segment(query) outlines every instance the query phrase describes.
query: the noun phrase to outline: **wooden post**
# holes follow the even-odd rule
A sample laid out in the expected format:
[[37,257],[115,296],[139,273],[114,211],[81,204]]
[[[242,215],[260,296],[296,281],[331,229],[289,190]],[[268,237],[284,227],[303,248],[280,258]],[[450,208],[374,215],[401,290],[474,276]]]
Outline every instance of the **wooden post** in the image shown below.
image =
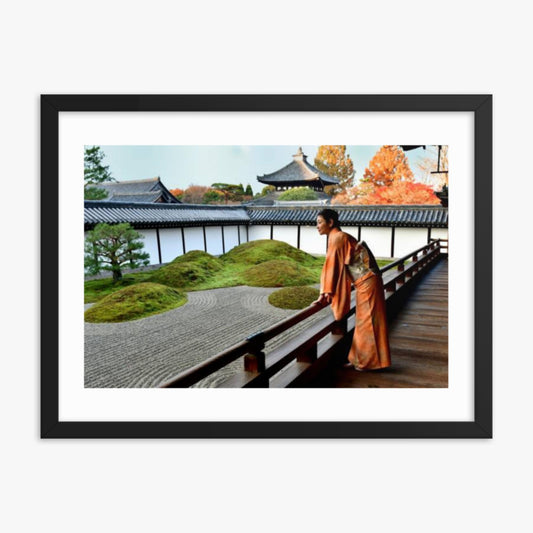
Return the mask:
[[[402,285],[405,281],[405,279],[410,277],[411,276],[410,271],[408,271],[402,276],[401,277],[401,283]],[[405,265],[403,260],[402,263],[399,264],[397,268],[398,272],[405,272]]]
[[332,330],[332,334],[335,335],[345,335],[347,332],[347,319],[348,318],[344,317],[339,320],[340,321],[335,321],[335,323]]
[[265,371],[265,354],[263,351],[265,345],[263,332],[259,332],[245,339],[251,343],[250,352],[244,356],[244,370],[248,372],[259,373]]
[[317,346],[316,344],[304,352],[298,353],[296,360],[298,362],[312,363],[316,361],[317,359]]
[[159,228],[156,228],[156,233],[158,250],[158,254],[159,264],[162,264],[162,259],[161,246],[160,239]]

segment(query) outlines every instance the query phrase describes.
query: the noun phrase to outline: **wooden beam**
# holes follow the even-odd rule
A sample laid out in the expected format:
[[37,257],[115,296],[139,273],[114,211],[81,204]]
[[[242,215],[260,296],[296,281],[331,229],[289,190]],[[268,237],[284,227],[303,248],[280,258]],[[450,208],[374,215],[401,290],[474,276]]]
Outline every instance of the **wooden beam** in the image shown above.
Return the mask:
[[159,264],[162,264],[162,259],[161,248],[160,237],[159,228],[156,228],[156,234],[157,240],[158,252]]

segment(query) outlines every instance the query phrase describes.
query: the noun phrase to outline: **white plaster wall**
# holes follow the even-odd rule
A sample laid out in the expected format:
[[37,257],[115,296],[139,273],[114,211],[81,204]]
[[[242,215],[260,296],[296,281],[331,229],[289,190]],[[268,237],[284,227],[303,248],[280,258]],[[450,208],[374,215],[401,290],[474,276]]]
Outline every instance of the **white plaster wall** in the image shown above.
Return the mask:
[[223,253],[222,236],[222,226],[207,226],[205,229],[206,235],[207,253],[214,255],[220,255]]
[[185,252],[189,252],[193,250],[198,250],[205,251],[204,246],[204,242],[203,231],[202,227],[192,227],[188,228],[184,228],[185,244]]
[[327,246],[326,241],[326,237],[319,235],[317,230],[315,226],[301,226],[300,244],[300,248],[304,251],[311,254],[320,255],[325,255]]
[[226,252],[230,251],[234,247],[239,245],[239,226],[224,226],[224,236],[225,250]]
[[297,226],[283,226],[279,225],[273,227],[273,239],[285,242],[294,247],[297,247],[298,242],[297,239]]
[[[369,246],[376,257],[390,257],[391,247],[391,228],[371,227],[361,227],[361,241],[365,241]],[[355,234],[356,238],[357,234]]]
[[342,231],[351,235],[358,240],[359,240],[358,235],[358,227],[350,226],[342,226]]
[[431,233],[431,238],[435,238],[448,239],[448,229],[446,228],[432,228]]
[[173,260],[177,257],[183,254],[182,232],[180,228],[164,228],[159,230],[160,240],[162,260],[163,263],[171,262]]
[[143,235],[145,237],[142,240],[144,247],[143,251],[147,252],[150,256],[149,261],[150,261],[149,265],[159,264],[159,258],[157,238],[156,231],[155,229],[149,229],[145,230],[137,230],[139,234]]
[[240,245],[241,244],[248,242],[248,238],[247,227],[245,226],[239,226]]
[[255,226],[249,226],[249,240],[251,241],[263,239],[270,239],[270,231],[271,225],[259,225]]
[[396,228],[395,233],[395,237],[394,256],[398,258],[402,257],[416,249],[427,244],[428,230],[427,228]]

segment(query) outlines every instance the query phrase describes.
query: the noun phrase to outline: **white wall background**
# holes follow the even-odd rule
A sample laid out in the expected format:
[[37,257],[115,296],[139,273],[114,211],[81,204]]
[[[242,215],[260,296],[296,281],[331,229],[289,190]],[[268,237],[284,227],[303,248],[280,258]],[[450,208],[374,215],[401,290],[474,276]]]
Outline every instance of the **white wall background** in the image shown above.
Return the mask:
[[162,262],[165,263],[170,262],[178,256],[183,254],[183,248],[182,233],[180,228],[159,228]]
[[[82,8],[74,2],[7,2],[2,13],[7,23],[0,35],[3,57],[1,142],[4,154],[2,227],[17,225],[17,231],[4,232],[3,249],[10,250],[10,262],[1,262],[3,283],[2,374],[3,435],[1,460],[2,530],[13,532],[144,532],[172,528],[190,532],[215,531],[229,524],[234,533],[302,530],[312,532],[359,530],[376,532],[523,531],[530,527],[531,433],[530,414],[533,367],[530,328],[532,288],[515,282],[509,291],[509,251],[523,250],[523,228],[528,228],[532,188],[525,147],[533,120],[529,66],[532,42],[528,4],[517,0],[501,3],[450,1],[445,3],[409,2],[270,2],[265,10],[243,1],[174,4],[156,0],[147,5],[97,0]],[[227,93],[494,93],[494,440],[484,441],[440,440],[335,441],[39,441],[39,212],[39,93]],[[302,39],[298,29],[316,36]],[[513,282],[521,277],[513,269]],[[517,254],[517,263],[528,259]]]
[[273,239],[283,241],[289,244],[294,247],[298,246],[298,226],[274,226],[273,233]]
[[143,251],[148,253],[150,257],[150,264],[159,264],[159,251],[158,247],[157,234],[155,229],[144,229],[142,230],[138,230],[139,234],[143,235],[145,239],[141,239],[144,245]]
[[206,243],[207,253],[214,255],[220,255],[223,253],[222,226],[210,226],[205,228],[206,238]]

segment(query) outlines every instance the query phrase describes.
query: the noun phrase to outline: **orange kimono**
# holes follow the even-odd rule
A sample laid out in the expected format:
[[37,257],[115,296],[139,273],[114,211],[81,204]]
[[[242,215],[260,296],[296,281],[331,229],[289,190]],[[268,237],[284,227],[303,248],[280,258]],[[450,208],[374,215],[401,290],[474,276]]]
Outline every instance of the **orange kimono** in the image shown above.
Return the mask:
[[332,293],[331,307],[336,321],[347,313],[350,307],[350,298],[351,284],[354,283],[356,290],[356,308],[354,336],[348,359],[357,369],[370,370],[388,367],[391,363],[384,293],[381,275],[374,260],[363,246],[353,237],[337,229],[330,231],[327,254],[321,277],[321,293]]
[[339,320],[350,310],[351,289],[352,279],[350,273],[346,268],[354,254],[355,248],[358,244],[356,239],[350,235],[341,231],[334,227],[329,234],[327,252],[321,275],[320,293],[330,293],[332,297],[331,307],[335,320]]

